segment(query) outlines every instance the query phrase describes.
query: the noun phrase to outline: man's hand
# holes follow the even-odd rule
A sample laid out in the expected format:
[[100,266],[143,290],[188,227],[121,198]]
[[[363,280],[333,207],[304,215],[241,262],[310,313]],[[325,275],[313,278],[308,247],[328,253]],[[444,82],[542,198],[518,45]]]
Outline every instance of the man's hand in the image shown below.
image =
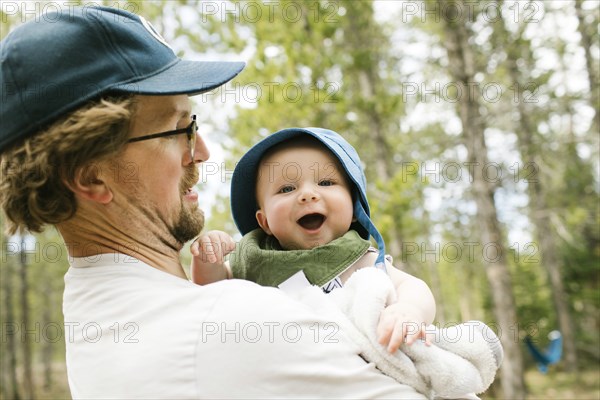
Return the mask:
[[409,304],[401,303],[393,303],[384,309],[381,314],[377,328],[377,335],[379,343],[385,346],[390,353],[396,352],[402,343],[409,345],[420,339],[425,339],[425,344],[430,345],[430,341],[426,334],[426,324],[422,316],[422,312],[419,308]]
[[191,268],[192,282],[203,285],[230,278],[229,269],[225,262],[225,257],[235,249],[236,244],[232,237],[226,233],[221,231],[213,230],[203,234],[195,241],[191,245],[190,250],[193,257]]

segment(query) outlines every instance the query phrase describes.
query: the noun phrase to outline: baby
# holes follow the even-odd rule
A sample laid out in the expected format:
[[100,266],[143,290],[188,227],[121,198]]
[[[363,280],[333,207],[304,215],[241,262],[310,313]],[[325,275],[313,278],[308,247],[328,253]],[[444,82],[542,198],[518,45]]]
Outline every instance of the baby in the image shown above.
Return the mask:
[[[402,343],[410,344],[420,338],[427,340],[425,329],[433,321],[435,314],[435,302],[429,287],[422,281],[394,267],[385,256],[384,241],[369,217],[370,212],[366,194],[366,181],[359,157],[354,148],[338,134],[330,130],[315,128],[302,129],[290,128],[274,133],[255,145],[241,158],[232,175],[231,198],[233,219],[244,237],[237,246],[229,235],[219,231],[211,231],[204,234],[192,246],[193,261],[191,270],[193,282],[205,284],[228,278],[247,279],[266,286],[279,286],[301,270],[310,284],[321,286],[326,293],[340,286],[358,269],[375,266],[387,272],[396,290],[396,301],[385,308],[381,314],[377,330],[380,343],[386,345],[390,352],[395,352]],[[368,239],[372,236],[378,244],[378,250],[374,249]],[[224,257],[232,251],[228,264]]]

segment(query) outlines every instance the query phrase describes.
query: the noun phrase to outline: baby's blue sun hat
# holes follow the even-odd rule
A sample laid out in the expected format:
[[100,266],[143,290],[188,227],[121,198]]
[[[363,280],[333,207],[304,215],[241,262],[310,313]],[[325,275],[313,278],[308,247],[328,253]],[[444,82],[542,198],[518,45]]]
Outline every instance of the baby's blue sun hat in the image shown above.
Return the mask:
[[366,193],[366,180],[359,156],[353,147],[341,136],[337,133],[328,129],[309,127],[311,128],[289,128],[281,130],[270,135],[256,144],[240,159],[233,172],[231,184],[231,208],[234,221],[238,229],[244,235],[259,227],[255,217],[257,206],[255,191],[256,180],[259,164],[265,153],[274,146],[287,140],[304,135],[310,135],[325,145],[338,159],[353,184],[354,216],[357,221],[355,228],[363,239],[375,238],[379,251],[376,265],[384,269],[385,245],[382,237],[370,219],[370,211]]

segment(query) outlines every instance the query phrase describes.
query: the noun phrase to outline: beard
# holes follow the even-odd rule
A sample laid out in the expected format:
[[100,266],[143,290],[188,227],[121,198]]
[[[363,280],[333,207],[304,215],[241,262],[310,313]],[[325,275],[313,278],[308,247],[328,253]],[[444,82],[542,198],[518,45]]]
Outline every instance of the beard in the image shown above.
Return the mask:
[[189,209],[183,206],[183,201],[182,204],[177,221],[175,223],[170,229],[171,234],[179,243],[184,243],[193,239],[200,233],[204,226],[204,212],[198,208]]
[[[200,233],[204,226],[204,213],[197,205],[187,208],[184,199],[181,199],[179,214],[173,226],[169,229],[172,236],[180,243],[184,243],[193,239]],[[182,194],[189,188],[193,187],[199,178],[199,172],[195,165],[192,165],[187,171],[180,185],[180,190]]]

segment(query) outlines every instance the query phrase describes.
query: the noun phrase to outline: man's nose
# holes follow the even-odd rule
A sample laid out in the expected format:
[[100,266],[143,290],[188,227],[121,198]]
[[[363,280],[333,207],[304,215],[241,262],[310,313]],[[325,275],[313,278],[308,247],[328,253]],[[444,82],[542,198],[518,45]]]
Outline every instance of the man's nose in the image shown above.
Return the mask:
[[198,132],[196,133],[197,137],[196,138],[194,153],[194,163],[200,163],[204,162],[208,160],[210,156],[210,152],[205,142]]

